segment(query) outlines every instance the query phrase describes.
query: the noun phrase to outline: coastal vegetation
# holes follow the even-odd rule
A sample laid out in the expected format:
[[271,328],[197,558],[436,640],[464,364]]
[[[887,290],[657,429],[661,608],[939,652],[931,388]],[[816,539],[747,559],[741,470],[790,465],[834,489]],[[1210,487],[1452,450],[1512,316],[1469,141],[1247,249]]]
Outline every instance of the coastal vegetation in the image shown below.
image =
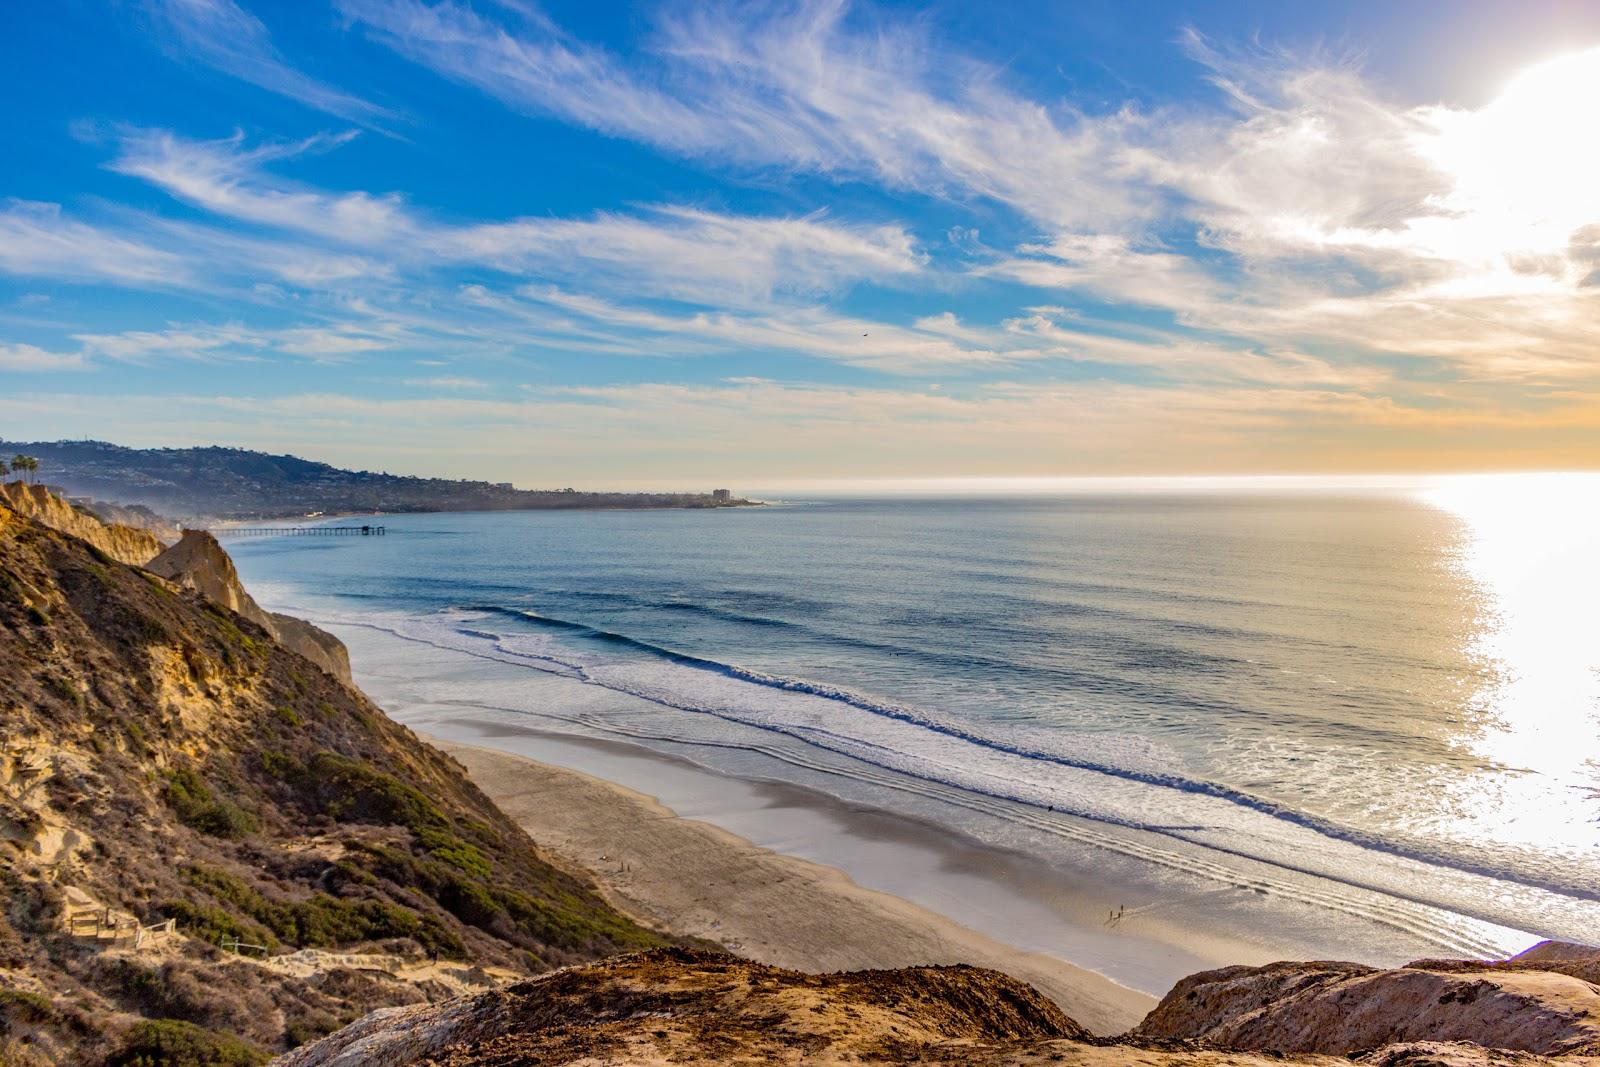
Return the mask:
[[[178,582],[151,574],[0,505],[0,983],[0,1063],[245,1064],[319,1036],[376,1007],[436,998],[494,980],[666,943],[668,938],[618,913],[580,876],[554,866],[469,782],[454,761],[422,743],[336,677],[282,646],[257,624]],[[281,969],[272,960],[297,953],[305,966]]]

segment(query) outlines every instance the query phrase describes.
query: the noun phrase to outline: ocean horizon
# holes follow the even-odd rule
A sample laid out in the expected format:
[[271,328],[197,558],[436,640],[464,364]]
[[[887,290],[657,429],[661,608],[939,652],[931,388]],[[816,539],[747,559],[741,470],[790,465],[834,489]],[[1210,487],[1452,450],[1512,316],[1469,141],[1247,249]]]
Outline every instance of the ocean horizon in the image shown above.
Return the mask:
[[[1204,928],[1230,944],[1255,940],[1263,956],[1338,957],[1390,965],[1426,955],[1503,956],[1544,937],[1584,940],[1600,917],[1600,657],[1572,629],[1600,589],[1587,484],[1570,478],[1457,479],[1372,488],[1320,485],[985,497],[824,497],[732,511],[450,513],[388,516],[385,540],[265,539],[230,544],[245,581],[269,607],[301,614],[350,642],[357,681],[400,721],[459,739],[517,734],[634,746],[733,781],[790,785],[1028,860],[1031,905],[1094,883],[1094,904],[1057,907],[1075,932],[1072,959],[1151,990],[1195,968],[1161,931]],[[794,849],[828,862],[816,839]],[[1120,963],[1114,945],[1142,947]]]

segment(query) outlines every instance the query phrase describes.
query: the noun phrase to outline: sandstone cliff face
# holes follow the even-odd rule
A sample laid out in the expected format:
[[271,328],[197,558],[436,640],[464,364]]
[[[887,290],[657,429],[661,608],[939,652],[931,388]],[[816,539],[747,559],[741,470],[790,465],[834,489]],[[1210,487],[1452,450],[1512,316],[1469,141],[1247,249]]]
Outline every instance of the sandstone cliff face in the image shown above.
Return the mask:
[[171,520],[142,505],[127,505],[88,498],[72,498],[70,502],[91,512],[105,524],[120,524],[128,527],[147,530],[165,545],[175,544],[181,537],[181,527]]
[[209,531],[185,530],[180,541],[145,564],[147,570],[199,592],[260,626],[286,647],[314,663],[347,685],[353,685],[347,650],[337,638],[307,622],[290,616],[264,611],[244,588],[231,559]]
[[104,523],[94,515],[78,508],[50,492],[43,486],[13,482],[0,486],[0,503],[20,514],[57,530],[85,540],[112,558],[131,565],[143,565],[163,551],[166,546],[149,530],[115,523]]
[[319,666],[348,686],[354,686],[348,651],[343,642],[333,635],[304,620],[279,613],[268,613],[272,630],[281,644]]
[[1401,1042],[1460,1042],[1547,1055],[1600,1054],[1600,987],[1568,974],[1537,970],[1500,968],[1457,961],[1447,971],[1426,965],[1384,971],[1347,963],[1279,963],[1257,968],[1233,967],[1193,975],[1180,982],[1132,1034],[1143,1039],[1188,1039],[1224,1048],[1339,1054]]
[[[279,646],[262,628],[218,603],[0,506],[0,1065],[82,1067],[170,1063],[251,1065],[354,1020],[376,1007],[412,1003],[670,940],[614,911],[582,877],[546,863],[531,840],[469,782],[457,764],[395,723],[358,693]],[[242,955],[229,948],[235,941],[262,947]]]

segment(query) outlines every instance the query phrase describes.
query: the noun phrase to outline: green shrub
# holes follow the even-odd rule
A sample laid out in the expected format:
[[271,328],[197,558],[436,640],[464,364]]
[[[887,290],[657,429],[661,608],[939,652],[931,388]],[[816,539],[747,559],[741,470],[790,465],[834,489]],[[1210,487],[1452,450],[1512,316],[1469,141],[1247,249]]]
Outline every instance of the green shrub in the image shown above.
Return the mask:
[[492,866],[482,851],[453,834],[446,831],[425,827],[415,833],[418,841],[434,857],[468,874],[487,880],[492,876]]
[[259,827],[255,816],[228,801],[216,798],[201,777],[189,768],[180,768],[167,772],[168,783],[163,797],[182,823],[202,833],[225,838],[238,838],[254,832]]
[[318,752],[297,777],[322,812],[338,820],[398,824],[416,832],[424,828],[444,828],[449,822],[443,811],[421,791],[367,764],[328,752]]
[[[199,917],[208,921],[208,931],[216,936],[185,930],[218,944],[223,936],[241,937],[274,947],[280,942],[299,947],[333,947],[358,942],[407,937],[426,944],[459,943],[452,934],[412,910],[386,901],[343,898],[320,892],[302,901],[272,901],[235,875],[211,868],[192,866],[183,871],[184,880],[225,906],[228,923],[220,923],[203,914]],[[243,925],[231,916],[240,915],[250,919],[249,934],[240,932]],[[271,937],[263,942],[256,931],[270,931]]]
[[253,922],[240,919],[232,912],[212,905],[198,904],[187,900],[175,899],[165,903],[156,910],[164,917],[176,919],[183,934],[220,946],[225,941],[231,939],[251,944],[261,944],[270,949],[276,949],[279,943],[270,930]]
[[141,1021],[132,1027],[123,1046],[106,1061],[108,1067],[261,1067],[270,1057],[264,1050],[230,1035],[204,1029],[191,1023],[169,1019]]
[[82,694],[72,680],[62,675],[52,673],[45,676],[43,680],[45,687],[64,702],[75,705],[81,705],[83,701]]
[[135,568],[135,573],[146,581],[148,585],[158,593],[169,598],[174,594],[163,579],[141,568]]
[[59,1014],[50,998],[42,994],[12,988],[0,987],[0,1020],[14,1020],[29,1024],[38,1024],[56,1019]]

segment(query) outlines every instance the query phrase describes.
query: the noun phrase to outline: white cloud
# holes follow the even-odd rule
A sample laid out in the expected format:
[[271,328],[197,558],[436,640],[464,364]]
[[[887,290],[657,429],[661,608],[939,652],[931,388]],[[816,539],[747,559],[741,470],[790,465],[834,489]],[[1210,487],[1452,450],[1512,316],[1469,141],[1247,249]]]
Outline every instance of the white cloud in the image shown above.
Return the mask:
[[250,150],[244,147],[242,133],[218,141],[191,141],[162,130],[128,130],[120,140],[121,154],[110,165],[111,169],[150,182],[179,199],[219,215],[262,225],[307,232],[336,241],[365,245],[392,243],[401,247],[414,238],[417,227],[397,195],[372,195],[360,192],[339,195],[267,183],[259,168],[262,163],[330,148],[349,141],[349,136],[320,136],[289,144],[270,144]]
[[527,219],[441,231],[430,244],[441,256],[493,265],[509,271],[540,274],[577,273],[627,290],[704,303],[747,303],[770,298],[774,294],[812,294],[832,292],[862,279],[891,280],[917,274],[927,261],[906,229],[893,225],[862,226],[831,222],[820,213],[802,218],[739,216],[678,207],[658,207],[635,217],[603,213],[587,219]]
[[[1169,389],[1105,382],[1045,385],[999,382],[963,391],[859,388],[746,379],[705,385],[662,383],[533,389],[516,398],[440,395],[389,399],[334,393],[87,397],[53,394],[0,394],[0,418],[19,435],[92,433],[138,444],[228,443],[305,455],[350,466],[513,480],[526,485],[761,484],[828,471],[865,479],[924,475],[1018,477],[1073,474],[1204,473],[1221,468],[1247,473],[1329,472],[1356,464],[1370,470],[1407,470],[1421,458],[1437,469],[1471,469],[1488,445],[1509,462],[1535,455],[1552,462],[1582,456],[1600,412],[1600,393],[1576,394],[1524,411],[1495,406],[1450,410],[1328,390],[1270,387],[1237,390]],[[176,406],[189,414],[179,431],[163,416]],[[1331,454],[1324,443],[1332,434],[1349,447]],[[401,424],[409,429],[401,440],[390,431]]]
[[61,353],[48,351],[33,345],[0,343],[0,369],[19,372],[47,372],[82,369],[87,365],[81,353]]
[[[518,294],[526,300],[561,309],[601,324],[673,339],[685,339],[734,351],[785,351],[896,374],[924,374],[939,371],[956,372],[1038,358],[1039,350],[1011,343],[1001,348],[982,347],[982,340],[1004,340],[1001,334],[954,339],[947,330],[925,328],[922,323],[909,328],[814,307],[777,310],[754,314],[714,313],[671,314],[615,304],[598,298],[549,288],[525,287]],[[942,318],[932,325],[945,326]]]
[[344,15],[402,55],[518,107],[684,154],[755,166],[775,165],[944,194],[993,197],[1060,226],[1142,215],[1150,208],[1126,149],[1146,120],[1132,111],[1091,118],[1063,104],[1047,106],[1001,89],[994,72],[960,56],[937,53],[915,30],[885,25],[872,33],[852,34],[843,27],[843,3],[802,4],[781,13],[699,7],[658,26],[654,71],[573,39],[541,15],[494,21],[459,3],[412,0],[339,0]]
[[392,348],[406,342],[403,332],[378,328],[369,329],[349,324],[334,326],[300,326],[270,329],[253,328],[238,322],[218,325],[200,324],[179,325],[163,330],[74,334],[73,339],[80,343],[84,355],[137,364],[173,359],[209,362],[257,360],[282,355],[302,357],[319,362],[339,362],[352,356]]
[[[1578,236],[1600,220],[1591,190],[1600,150],[1584,132],[1600,81],[1600,51],[1576,54],[1532,68],[1480,110],[1395,104],[1352,61],[1252,50],[1228,51],[1191,33],[1185,44],[1223,94],[1223,104],[1150,114],[1127,108],[1094,114],[1008,89],[1001,74],[901,23],[877,22],[836,2],[757,10],[719,6],[674,9],[661,17],[644,55],[627,60],[573,38],[542,16],[488,15],[449,0],[342,0],[347,17],[405,56],[525,110],[729,166],[776,167],[934,194],[997,200],[1046,228],[1043,239],[974,266],[978,274],[1115,303],[1164,308],[1195,329],[1239,331],[1244,347],[1304,342],[1455,361],[1477,374],[1579,373],[1600,349],[1590,293],[1600,272]],[[1468,337],[1473,320],[1484,322],[1480,344]]]
[[264,23],[231,0],[150,0],[147,6],[163,44],[177,58],[198,60],[231,76],[338,117],[371,125],[395,117],[390,111],[316,79],[294,68],[280,56]]
[[436,376],[425,378],[405,378],[402,383],[408,386],[448,389],[453,390],[476,390],[488,388],[488,383],[476,378],[461,376]]
[[1222,291],[1219,283],[1191,258],[1169,251],[1135,247],[1126,236],[1115,234],[1086,234],[1064,233],[1043,244],[1024,244],[1017,249],[1018,254],[975,267],[972,273],[1007,278],[1035,287],[1086,294],[1104,301],[1186,310],[1215,301]]
[[438,223],[412,208],[398,194],[334,193],[303,187],[274,178],[262,168],[265,163],[336,146],[349,137],[318,137],[295,143],[246,148],[240,135],[200,143],[165,131],[125,131],[113,170],[153,183],[179,199],[226,218],[289,231],[358,253],[290,258],[300,269],[280,272],[287,280],[310,286],[372,271],[372,258],[419,271],[466,263],[524,275],[562,276],[658,296],[709,303],[746,303],[769,299],[775,294],[831,293],[862,279],[889,280],[917,274],[927,260],[905,228],[890,224],[862,225],[831,221],[822,211],[802,217],[734,215],[678,206],[655,206],[630,216],[606,211],[587,218],[528,218],[460,225]]
[[188,263],[178,255],[109,230],[64,217],[58,204],[13,200],[0,201],[0,270],[18,275],[76,281],[100,281],[139,285],[187,284],[194,279]]

